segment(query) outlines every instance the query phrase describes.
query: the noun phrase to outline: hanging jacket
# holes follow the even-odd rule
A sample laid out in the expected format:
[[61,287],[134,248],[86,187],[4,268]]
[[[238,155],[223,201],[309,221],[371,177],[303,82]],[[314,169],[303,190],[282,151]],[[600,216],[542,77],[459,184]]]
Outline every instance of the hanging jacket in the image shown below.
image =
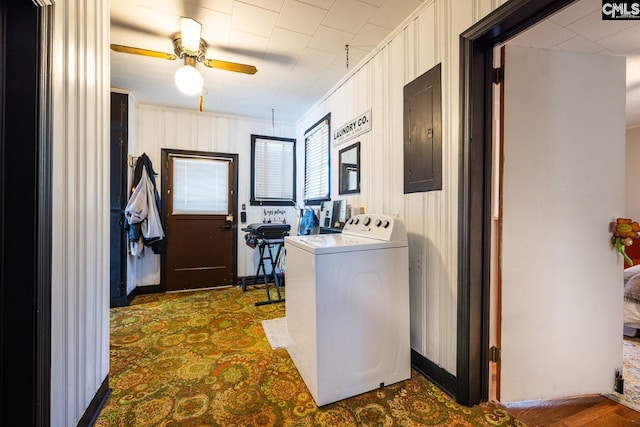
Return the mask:
[[138,158],[134,174],[134,187],[124,212],[131,254],[140,257],[144,256],[144,246],[149,246],[157,254],[162,252],[164,244],[164,232],[162,228],[160,201],[155,182],[155,174],[151,161],[145,153]]

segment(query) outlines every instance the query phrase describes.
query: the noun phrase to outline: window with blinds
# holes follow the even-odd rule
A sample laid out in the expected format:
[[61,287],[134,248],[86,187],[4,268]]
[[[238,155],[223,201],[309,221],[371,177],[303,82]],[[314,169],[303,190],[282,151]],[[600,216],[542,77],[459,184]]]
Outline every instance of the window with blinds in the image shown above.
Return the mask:
[[206,214],[227,215],[229,203],[228,197],[229,193],[229,161],[225,160],[198,158],[189,158],[173,157],[173,205],[172,214]]
[[305,132],[305,170],[304,193],[304,200],[305,204],[319,204],[320,202],[330,200],[330,180],[329,176],[330,158],[330,113],[329,113]]
[[250,204],[255,205],[295,205],[295,176],[296,172],[295,163],[295,139],[281,138],[256,135],[251,135],[252,163],[252,183]]

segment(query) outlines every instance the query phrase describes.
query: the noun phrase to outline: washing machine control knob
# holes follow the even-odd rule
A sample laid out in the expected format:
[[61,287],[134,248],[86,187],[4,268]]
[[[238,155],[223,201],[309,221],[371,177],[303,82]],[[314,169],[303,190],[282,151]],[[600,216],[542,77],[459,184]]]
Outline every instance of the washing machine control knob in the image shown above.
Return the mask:
[[359,223],[359,219],[357,217],[354,221],[354,224],[358,224]]
[[375,226],[378,227],[380,227],[382,223],[383,222],[379,219],[378,218],[375,222]]
[[383,227],[386,228],[388,228],[390,224],[391,223],[387,220],[386,219],[383,223]]
[[365,217],[363,221],[363,225],[368,226],[371,222],[371,218],[369,217]]
[[353,219],[352,217],[350,220],[349,218],[348,224],[352,224],[354,220]]

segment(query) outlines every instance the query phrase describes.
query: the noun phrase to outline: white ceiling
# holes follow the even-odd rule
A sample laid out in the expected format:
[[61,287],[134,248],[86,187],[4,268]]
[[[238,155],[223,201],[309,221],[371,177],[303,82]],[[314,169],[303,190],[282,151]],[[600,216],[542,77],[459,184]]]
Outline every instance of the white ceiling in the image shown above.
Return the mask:
[[508,41],[508,44],[549,49],[558,49],[578,52],[622,56],[626,57],[627,65],[626,85],[627,89],[626,110],[626,128],[640,126],[640,21],[602,21],[602,0],[580,0],[557,13],[548,19],[540,23]]
[[[179,29],[179,16],[191,16],[203,24],[202,36],[209,46],[205,57],[255,65],[259,69],[256,75],[248,75],[198,66],[205,82],[204,111],[255,117],[293,123],[348,73],[345,45],[349,44],[349,67],[353,68],[425,0],[111,0],[111,43],[173,53],[170,35]],[[627,57],[627,127],[640,126],[640,21],[602,21],[601,0],[580,0],[509,41],[524,46],[623,56]],[[111,52],[111,87],[131,91],[139,103],[188,109],[198,109],[198,98],[180,94],[173,82],[173,74],[183,64],[179,62],[128,54]]]
[[[349,45],[349,68],[353,67],[369,53],[421,4],[422,0],[111,0],[111,43],[173,53],[173,47],[170,35],[180,29],[179,16],[190,16],[203,24],[202,37],[209,45],[205,57],[254,65],[259,69],[255,76],[207,68],[200,64],[198,68],[204,79],[205,95],[203,99],[203,110],[293,123],[348,73],[345,45]],[[198,97],[182,95],[174,85],[173,74],[183,63],[111,51],[111,86],[131,92],[139,103],[188,109],[198,109]]]

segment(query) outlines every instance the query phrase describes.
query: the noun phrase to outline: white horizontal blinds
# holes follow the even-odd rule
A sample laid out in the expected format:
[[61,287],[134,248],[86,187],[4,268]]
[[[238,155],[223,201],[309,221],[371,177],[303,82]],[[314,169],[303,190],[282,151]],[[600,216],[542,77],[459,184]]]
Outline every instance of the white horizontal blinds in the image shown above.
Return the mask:
[[228,214],[229,161],[225,160],[198,158],[189,158],[173,157],[173,214]]
[[322,200],[328,200],[329,196],[329,121],[325,119],[309,130],[305,135],[305,178],[304,197],[305,201]]
[[260,201],[293,201],[294,197],[294,141],[274,140],[256,138],[254,149],[254,172],[255,176],[254,189],[254,199]]
[[357,190],[358,173],[357,170],[351,169],[347,169],[348,177],[348,186],[347,191]]

